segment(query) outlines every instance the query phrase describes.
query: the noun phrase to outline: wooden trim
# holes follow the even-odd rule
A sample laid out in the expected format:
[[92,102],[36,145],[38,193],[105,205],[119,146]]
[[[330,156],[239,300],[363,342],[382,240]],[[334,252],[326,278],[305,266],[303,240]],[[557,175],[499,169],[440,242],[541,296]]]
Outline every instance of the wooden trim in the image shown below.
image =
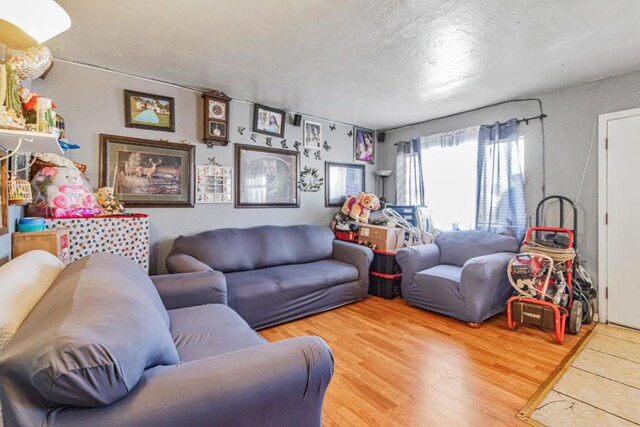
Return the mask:
[[0,236],[3,235],[8,234],[9,229],[8,216],[8,178],[7,159],[0,161],[0,197],[1,201],[0,206]]
[[540,387],[529,400],[516,416],[516,418],[532,426],[541,426],[541,424],[531,419],[530,417],[542,401],[557,383],[590,340],[594,334],[595,327],[592,327],[569,352],[549,377]]

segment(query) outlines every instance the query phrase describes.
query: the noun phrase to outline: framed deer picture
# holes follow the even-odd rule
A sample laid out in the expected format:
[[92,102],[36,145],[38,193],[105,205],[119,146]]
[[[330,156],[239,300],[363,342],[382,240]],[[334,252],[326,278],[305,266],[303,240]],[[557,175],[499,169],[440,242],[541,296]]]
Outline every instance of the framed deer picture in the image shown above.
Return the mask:
[[194,167],[195,148],[193,145],[101,134],[100,139],[101,150],[100,179],[102,187],[113,187],[115,196],[128,207],[194,207]]

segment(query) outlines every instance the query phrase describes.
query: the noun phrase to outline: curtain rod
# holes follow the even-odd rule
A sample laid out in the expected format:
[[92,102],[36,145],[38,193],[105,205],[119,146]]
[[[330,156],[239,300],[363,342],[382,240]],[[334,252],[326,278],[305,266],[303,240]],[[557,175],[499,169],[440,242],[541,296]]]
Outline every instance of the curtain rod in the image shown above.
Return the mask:
[[[544,113],[539,115],[530,117],[526,117],[521,119],[516,119],[516,124],[524,123],[528,125],[529,121],[536,120],[542,120],[548,116]],[[409,141],[399,141],[398,143],[394,143],[394,146],[396,146],[400,143],[409,143]],[[502,126],[508,124],[508,122],[500,122],[499,125]],[[488,126],[492,126],[494,125],[490,125]]]
[[464,114],[478,111],[483,109],[490,108],[498,106],[509,103],[522,102],[538,102],[542,115],[542,101],[538,98],[524,98],[520,99],[515,99],[503,101],[496,103],[464,111],[443,116],[411,123],[399,126],[392,128],[380,129],[376,132],[389,132],[402,129],[413,126],[443,119],[453,117]]

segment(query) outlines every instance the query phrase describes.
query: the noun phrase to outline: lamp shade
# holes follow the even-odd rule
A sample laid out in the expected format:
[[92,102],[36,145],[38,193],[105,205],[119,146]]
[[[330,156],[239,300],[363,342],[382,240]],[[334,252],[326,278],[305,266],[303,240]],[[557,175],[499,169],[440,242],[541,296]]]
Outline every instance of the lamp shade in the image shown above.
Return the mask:
[[71,21],[69,16],[62,7],[52,0],[4,0],[0,6],[0,43],[15,49],[22,49],[40,44],[65,31],[70,27]]
[[386,178],[392,175],[393,171],[394,170],[380,170],[375,172],[377,176],[381,177],[382,178]]

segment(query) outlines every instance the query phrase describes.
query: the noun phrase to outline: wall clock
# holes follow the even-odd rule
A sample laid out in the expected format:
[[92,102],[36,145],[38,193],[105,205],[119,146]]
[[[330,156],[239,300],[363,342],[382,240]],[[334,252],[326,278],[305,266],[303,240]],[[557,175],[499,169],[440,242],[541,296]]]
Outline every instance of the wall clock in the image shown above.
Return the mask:
[[204,106],[203,110],[204,116],[203,142],[209,145],[228,145],[229,103],[231,99],[222,92],[214,90],[203,94]]

